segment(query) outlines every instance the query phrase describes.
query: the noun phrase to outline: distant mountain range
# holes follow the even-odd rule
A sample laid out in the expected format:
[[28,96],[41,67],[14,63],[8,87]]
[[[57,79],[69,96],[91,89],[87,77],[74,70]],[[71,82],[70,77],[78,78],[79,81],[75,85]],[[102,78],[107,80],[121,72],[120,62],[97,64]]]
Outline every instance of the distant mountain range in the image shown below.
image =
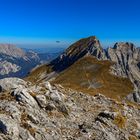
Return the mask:
[[0,44],[0,78],[15,76],[16,77],[22,77],[26,76],[29,71],[38,65],[40,65],[48,62],[56,57],[59,53],[49,53],[45,52],[45,53],[36,52],[32,50],[26,50],[19,48],[18,49],[15,45],[7,44]]
[[[29,48],[20,48],[26,51],[31,51],[31,50],[37,53],[48,53],[52,54],[55,53],[53,54],[58,53],[62,52],[61,53],[64,51],[64,48],[56,47],[48,47],[44,46],[43,48],[33,48],[35,47]],[[26,45],[26,47],[27,47],[27,46]],[[38,47],[38,46],[37,45],[37,47]]]
[[91,94],[101,93],[112,98],[121,99],[126,97],[133,101],[140,102],[140,48],[135,47],[133,43],[123,42],[119,42],[115,44],[112,48],[103,49],[99,40],[94,36],[90,36],[92,37],[85,38],[78,41],[69,47],[66,51],[46,65],[44,65],[36,69],[29,74],[28,79],[31,81],[51,80],[55,83],[60,84],[68,88],[72,88],[77,90]]

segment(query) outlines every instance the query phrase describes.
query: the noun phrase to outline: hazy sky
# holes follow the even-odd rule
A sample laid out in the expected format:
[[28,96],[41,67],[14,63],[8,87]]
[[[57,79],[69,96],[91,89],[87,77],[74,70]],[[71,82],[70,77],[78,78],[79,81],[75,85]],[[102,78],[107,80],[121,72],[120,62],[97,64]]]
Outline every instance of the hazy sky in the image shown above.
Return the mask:
[[132,41],[138,45],[140,42],[140,0],[0,0],[0,42],[15,43],[23,43],[27,44],[31,43],[46,44],[54,46],[58,44],[56,41],[59,40],[61,44],[65,45],[84,37],[87,37],[92,35],[96,35],[105,45],[110,44],[107,42],[124,41]]

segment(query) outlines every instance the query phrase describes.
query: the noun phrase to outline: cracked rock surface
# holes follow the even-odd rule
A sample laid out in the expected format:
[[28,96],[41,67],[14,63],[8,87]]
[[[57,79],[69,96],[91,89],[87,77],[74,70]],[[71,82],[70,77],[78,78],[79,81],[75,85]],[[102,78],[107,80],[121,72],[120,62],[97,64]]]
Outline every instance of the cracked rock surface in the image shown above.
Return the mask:
[[91,96],[87,94],[74,91],[74,90],[64,88],[60,85],[52,85],[48,82],[43,82],[36,85],[31,84],[21,81],[27,84],[21,87],[19,83],[11,82],[18,85],[13,89],[5,88],[0,94],[0,139],[3,140],[125,140],[140,139],[140,106],[130,103],[124,101],[123,103],[114,100],[106,97],[101,94],[97,94],[96,96]]

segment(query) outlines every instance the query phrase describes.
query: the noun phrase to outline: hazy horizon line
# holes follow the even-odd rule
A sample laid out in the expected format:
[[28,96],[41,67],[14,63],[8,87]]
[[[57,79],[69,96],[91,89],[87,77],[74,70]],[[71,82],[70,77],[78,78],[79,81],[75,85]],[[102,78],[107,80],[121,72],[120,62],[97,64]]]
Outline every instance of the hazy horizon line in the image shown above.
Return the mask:
[[[28,46],[32,47],[34,46],[55,47],[60,47],[65,48],[69,46],[77,41],[81,39],[82,38],[72,39],[67,39],[55,38],[51,39],[39,38],[20,38],[12,37],[8,38],[4,37],[0,37],[0,44],[11,44],[19,46]],[[139,47],[140,45],[140,39],[112,39],[107,38],[105,39],[101,39],[97,37],[98,38],[100,42],[103,47],[110,47],[115,46],[113,45],[117,42],[130,42],[134,44],[135,46]]]

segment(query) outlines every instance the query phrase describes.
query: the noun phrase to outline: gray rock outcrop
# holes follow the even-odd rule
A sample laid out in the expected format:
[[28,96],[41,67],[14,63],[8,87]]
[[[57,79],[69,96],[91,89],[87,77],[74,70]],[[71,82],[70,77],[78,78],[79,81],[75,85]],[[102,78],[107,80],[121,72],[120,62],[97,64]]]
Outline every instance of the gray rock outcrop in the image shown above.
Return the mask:
[[[133,43],[127,43],[121,42],[123,43],[116,43],[113,48],[109,48],[108,51],[108,59],[116,63],[111,67],[111,72],[116,75],[119,76],[126,77],[130,79],[134,86],[134,93],[133,97],[136,97],[137,99],[132,98],[132,100],[139,102],[140,96],[140,65],[139,67],[140,61],[140,48],[136,48]],[[130,99],[130,96],[128,96],[128,99]],[[136,95],[138,96],[135,96]]]
[[3,78],[5,79],[1,79],[0,82],[0,92],[3,91],[7,91],[21,87],[19,88],[25,88],[27,86],[27,82],[24,81],[24,80],[17,78]]
[[87,94],[75,91],[71,89],[66,89],[59,85],[52,85],[48,82],[43,82],[36,85],[27,85],[25,88],[23,85],[22,89],[17,88],[10,90],[6,89],[0,93],[0,139],[5,140],[11,139],[12,140],[50,140],[73,139],[78,140],[82,140],[86,139],[91,140],[93,139],[98,140],[102,139],[113,140],[123,140],[121,139],[130,140],[131,138],[140,139],[140,119],[139,121],[140,116],[139,107],[132,104],[131,105],[126,102],[121,103],[106,97],[98,93],[96,96],[91,96]]

